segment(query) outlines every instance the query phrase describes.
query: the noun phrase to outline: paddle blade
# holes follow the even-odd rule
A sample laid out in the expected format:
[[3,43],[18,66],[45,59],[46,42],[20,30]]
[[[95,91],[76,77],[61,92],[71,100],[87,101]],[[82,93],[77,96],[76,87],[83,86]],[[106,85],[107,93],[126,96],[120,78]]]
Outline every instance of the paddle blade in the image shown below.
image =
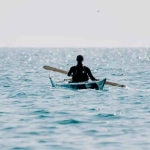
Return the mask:
[[65,74],[69,73],[68,72],[60,69],[49,66],[44,66],[42,67],[46,70],[49,70],[61,73]]
[[[121,87],[125,87],[127,86],[123,85],[120,84],[107,81],[106,80],[105,84],[113,86]],[[96,79],[99,80],[101,79]]]
[[107,86],[108,85],[121,87],[127,87],[124,85],[120,85],[120,84],[107,81],[106,82]]

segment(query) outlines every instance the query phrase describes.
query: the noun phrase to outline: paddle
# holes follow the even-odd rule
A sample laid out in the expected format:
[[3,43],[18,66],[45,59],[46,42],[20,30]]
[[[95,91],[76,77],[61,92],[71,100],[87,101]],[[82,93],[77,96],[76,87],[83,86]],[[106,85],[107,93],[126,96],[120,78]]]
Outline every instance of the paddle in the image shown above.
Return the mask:
[[[61,69],[58,69],[53,67],[47,66],[43,66],[43,68],[47,70],[51,70],[57,72],[65,74],[69,73],[68,72]],[[125,87],[125,85],[122,85],[115,83],[107,81],[106,82],[107,86],[108,85],[121,87]]]
[[44,69],[48,70],[52,70],[53,71],[62,73],[67,74],[68,72],[63,70],[52,67],[48,66],[43,66]]

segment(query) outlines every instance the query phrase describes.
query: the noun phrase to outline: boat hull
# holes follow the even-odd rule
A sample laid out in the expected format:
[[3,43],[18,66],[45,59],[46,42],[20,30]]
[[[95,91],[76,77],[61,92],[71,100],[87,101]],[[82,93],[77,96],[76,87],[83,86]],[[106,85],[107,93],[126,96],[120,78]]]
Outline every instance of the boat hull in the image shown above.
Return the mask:
[[55,83],[53,79],[50,77],[49,80],[50,78],[50,82],[53,88],[54,87],[60,87],[74,89],[78,90],[81,89],[91,89],[102,90],[105,84],[106,80],[107,79],[105,79],[98,81],[85,82],[73,83]]

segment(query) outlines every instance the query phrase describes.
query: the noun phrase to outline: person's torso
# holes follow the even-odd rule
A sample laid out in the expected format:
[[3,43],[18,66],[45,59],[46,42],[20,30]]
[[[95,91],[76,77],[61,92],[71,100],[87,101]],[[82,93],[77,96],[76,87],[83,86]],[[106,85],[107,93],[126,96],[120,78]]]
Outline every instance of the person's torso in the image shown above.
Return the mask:
[[86,71],[86,66],[82,66],[84,65],[80,66],[74,66],[73,75],[73,82],[81,82],[88,81],[88,75]]

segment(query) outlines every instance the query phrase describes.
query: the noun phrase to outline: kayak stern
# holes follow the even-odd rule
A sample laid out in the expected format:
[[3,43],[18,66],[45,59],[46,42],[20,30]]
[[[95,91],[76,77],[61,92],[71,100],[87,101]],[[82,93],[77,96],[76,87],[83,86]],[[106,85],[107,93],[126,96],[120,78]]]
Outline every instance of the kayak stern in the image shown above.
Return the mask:
[[81,89],[92,89],[99,90],[103,90],[104,84],[105,86],[106,78],[102,80],[98,81],[85,82],[73,83],[55,83],[51,77],[49,75],[50,82],[53,88],[54,87],[60,87],[74,89],[78,90]]

